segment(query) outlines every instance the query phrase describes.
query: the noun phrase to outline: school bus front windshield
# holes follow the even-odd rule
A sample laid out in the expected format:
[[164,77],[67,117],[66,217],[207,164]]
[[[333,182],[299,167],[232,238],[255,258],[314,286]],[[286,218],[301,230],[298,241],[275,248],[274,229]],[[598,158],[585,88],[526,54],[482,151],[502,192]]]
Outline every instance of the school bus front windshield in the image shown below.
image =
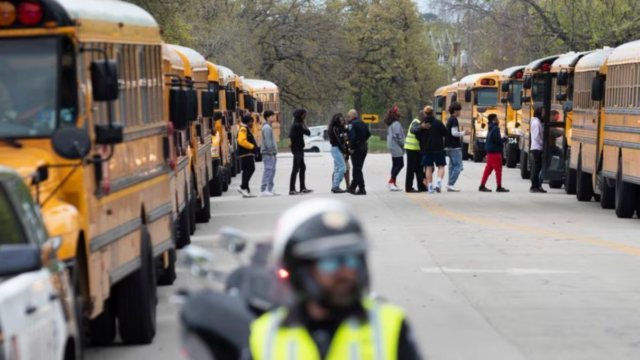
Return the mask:
[[482,106],[496,106],[498,103],[498,93],[497,88],[481,88],[475,90],[475,105]]
[[[0,138],[22,138],[45,137],[51,136],[56,127],[57,120],[58,74],[58,58],[59,38],[37,38],[28,40],[22,39],[8,39],[0,41]],[[65,111],[65,120],[73,121],[73,113]]]

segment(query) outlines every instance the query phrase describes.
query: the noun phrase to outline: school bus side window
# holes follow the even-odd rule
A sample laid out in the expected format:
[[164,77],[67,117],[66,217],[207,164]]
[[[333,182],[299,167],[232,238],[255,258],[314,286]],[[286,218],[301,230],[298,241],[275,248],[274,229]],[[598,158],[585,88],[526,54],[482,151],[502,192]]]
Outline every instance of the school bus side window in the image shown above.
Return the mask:
[[26,242],[26,238],[22,228],[19,226],[20,222],[16,215],[6,191],[4,185],[0,184],[0,245],[13,244],[20,244]]

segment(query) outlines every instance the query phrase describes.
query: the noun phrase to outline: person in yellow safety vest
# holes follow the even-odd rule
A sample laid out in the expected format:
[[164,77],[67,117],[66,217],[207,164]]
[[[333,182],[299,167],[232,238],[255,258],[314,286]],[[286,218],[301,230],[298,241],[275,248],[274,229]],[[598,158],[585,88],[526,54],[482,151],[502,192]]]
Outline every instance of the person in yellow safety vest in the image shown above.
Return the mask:
[[[422,154],[421,154],[419,142],[415,136],[410,130],[412,125],[415,123],[420,123],[422,118],[424,117],[424,111],[420,110],[417,118],[413,120],[409,127],[409,130],[405,139],[405,148],[407,156],[407,166],[406,175],[405,190],[407,193],[426,192],[427,190],[424,184],[424,176],[425,178],[424,170],[421,164],[422,162]],[[416,190],[413,186],[414,176],[418,185]]]
[[277,223],[273,246],[275,258],[290,273],[288,278],[296,297],[295,303],[264,314],[251,324],[250,345],[250,360],[281,360],[285,359],[308,360],[417,360],[421,359],[403,310],[398,307],[366,297],[369,283],[369,276],[366,259],[367,242],[359,221],[348,207],[341,201],[329,199],[314,199],[299,204],[284,213]]

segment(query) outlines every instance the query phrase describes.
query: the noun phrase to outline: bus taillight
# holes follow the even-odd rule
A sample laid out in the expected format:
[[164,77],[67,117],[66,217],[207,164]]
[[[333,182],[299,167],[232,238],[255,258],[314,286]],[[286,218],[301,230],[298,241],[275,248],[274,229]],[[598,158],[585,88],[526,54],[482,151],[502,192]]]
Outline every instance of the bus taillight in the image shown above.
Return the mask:
[[20,4],[17,11],[18,15],[18,19],[23,25],[27,26],[31,26],[38,25],[42,21],[43,15],[42,8],[40,4],[31,1],[27,1]]
[[11,25],[15,22],[16,18],[16,11],[15,6],[11,3],[3,0],[0,4],[0,27],[7,27]]

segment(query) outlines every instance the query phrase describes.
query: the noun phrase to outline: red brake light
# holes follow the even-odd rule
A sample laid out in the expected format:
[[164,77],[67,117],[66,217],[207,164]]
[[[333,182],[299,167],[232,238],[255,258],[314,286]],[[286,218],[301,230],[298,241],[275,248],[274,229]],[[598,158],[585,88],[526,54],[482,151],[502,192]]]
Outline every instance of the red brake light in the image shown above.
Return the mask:
[[545,72],[550,70],[551,66],[549,63],[544,63],[546,64],[543,64],[541,68],[543,72],[544,70]]
[[489,82],[485,79],[484,78],[481,82],[481,85],[487,85],[488,83]]
[[289,274],[287,270],[283,268],[280,268],[278,271],[278,277],[282,279],[285,279],[289,277]]
[[40,4],[31,1],[27,1],[20,4],[18,8],[18,19],[23,25],[30,26],[38,25],[41,21],[43,17],[42,8]]

